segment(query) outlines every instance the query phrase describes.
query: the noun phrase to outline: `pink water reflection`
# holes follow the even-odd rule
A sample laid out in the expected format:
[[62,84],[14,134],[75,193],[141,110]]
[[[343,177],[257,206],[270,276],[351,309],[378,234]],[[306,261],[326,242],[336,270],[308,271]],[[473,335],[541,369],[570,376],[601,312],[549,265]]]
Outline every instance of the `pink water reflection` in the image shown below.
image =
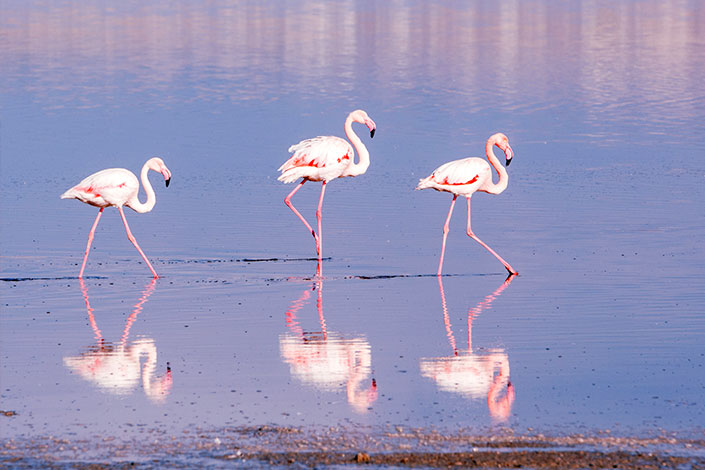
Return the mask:
[[452,328],[448,312],[442,277],[438,276],[443,316],[449,343],[453,351],[453,356],[420,359],[420,369],[422,375],[435,381],[440,390],[456,393],[469,399],[478,399],[486,397],[489,411],[492,419],[503,422],[509,418],[515,398],[515,391],[510,379],[509,357],[502,348],[493,348],[473,351],[472,332],[472,323],[482,311],[490,308],[492,303],[510,284],[517,275],[510,275],[497,289],[468,311],[467,320],[468,326],[467,341],[468,345],[467,349],[459,349]]
[[[120,106],[115,91],[156,93],[161,104],[199,100],[214,101],[273,100],[286,93],[345,96],[362,91],[363,84],[385,83],[397,102],[418,87],[444,96],[473,113],[495,108],[525,114],[562,105],[555,95],[585,107],[585,120],[598,127],[600,119],[626,119],[666,126],[674,117],[679,120],[698,116],[701,93],[699,51],[705,26],[705,10],[687,2],[669,1],[551,3],[519,3],[428,4],[424,2],[323,2],[308,0],[282,3],[259,4],[218,1],[208,3],[130,2],[116,6],[110,3],[42,2],[0,5],[4,39],[0,54],[9,88],[25,89],[46,107]],[[15,82],[17,76],[28,76],[31,80]],[[584,131],[584,135],[597,135],[600,131]],[[488,93],[488,81],[496,91]]]
[[63,362],[67,368],[103,391],[116,395],[131,395],[140,383],[145,394],[153,403],[163,403],[171,391],[172,383],[172,374],[168,365],[165,374],[157,375],[157,348],[153,338],[143,337],[133,341],[129,341],[130,330],[148,299],[156,289],[156,279],[152,279],[142,291],[142,295],[134,306],[131,313],[127,319],[119,342],[113,343],[105,341],[91,306],[86,286],[83,279],[79,279],[88,315],[89,321],[97,344],[86,347],[79,355],[64,357]]
[[[363,335],[347,335],[328,330],[323,313],[322,296],[323,280],[319,279],[313,283],[312,289],[307,287],[297,299],[293,301],[286,313],[287,333],[280,335],[280,350],[282,359],[289,365],[292,376],[308,386],[327,392],[337,392],[345,388],[347,401],[356,412],[365,414],[378,397],[377,385],[374,378],[370,378],[372,361],[370,344]],[[317,292],[316,307],[318,318],[317,326],[321,329],[310,331],[303,328],[298,317],[299,313],[310,300],[311,292]]]

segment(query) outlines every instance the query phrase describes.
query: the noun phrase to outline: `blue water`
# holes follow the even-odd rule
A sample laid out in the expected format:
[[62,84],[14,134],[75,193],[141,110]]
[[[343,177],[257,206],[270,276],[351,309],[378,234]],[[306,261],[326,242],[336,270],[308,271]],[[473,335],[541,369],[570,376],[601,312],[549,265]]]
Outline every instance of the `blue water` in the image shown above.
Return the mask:
[[[245,425],[395,425],[558,434],[613,432],[637,437],[665,432],[685,437],[702,436],[705,419],[705,250],[705,170],[701,149],[705,133],[705,7],[689,1],[568,2],[289,2],[269,5],[255,2],[28,2],[9,0],[0,4],[0,117],[1,225],[0,408],[19,413],[2,422],[1,437],[116,435],[157,428],[167,433]],[[291,188],[275,180],[291,144],[316,135],[342,135],[345,116],[355,108],[365,109],[378,125],[374,140],[356,127],[371,155],[367,174],[329,183],[323,209],[324,279],[315,283],[315,242],[282,201]],[[508,135],[514,153],[508,188],[502,195],[473,197],[473,229],[521,273],[498,294],[507,274],[497,260],[465,235],[465,203],[456,205],[440,289],[436,271],[450,194],[413,190],[417,181],[448,160],[483,155],[485,139],[498,130]],[[105,209],[88,262],[84,289],[76,278],[96,209],[58,196],[90,173],[117,165],[137,172],[152,155],[162,156],[174,176],[169,189],[155,183],[158,204],[148,215],[125,211],[133,232],[161,276],[155,283],[126,236],[116,210]],[[293,199],[312,223],[321,184],[307,183]]]

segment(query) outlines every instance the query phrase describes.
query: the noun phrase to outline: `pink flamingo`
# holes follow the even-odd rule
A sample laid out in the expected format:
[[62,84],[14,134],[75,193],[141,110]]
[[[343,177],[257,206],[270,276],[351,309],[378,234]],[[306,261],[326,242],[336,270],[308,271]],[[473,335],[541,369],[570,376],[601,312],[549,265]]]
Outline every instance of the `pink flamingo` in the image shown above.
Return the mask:
[[510,274],[518,274],[513,268],[491,248],[476,236],[471,229],[471,196],[477,191],[485,192],[491,194],[500,194],[505,190],[508,184],[508,174],[494,154],[493,148],[494,144],[505,153],[507,167],[514,156],[506,135],[497,132],[487,140],[486,147],[486,156],[493,168],[498,172],[499,178],[498,183],[493,183],[491,169],[487,162],[480,158],[474,157],[451,161],[440,166],[428,177],[420,180],[416,190],[431,188],[436,190],[449,192],[454,195],[443,229],[443,235],[442,250],[437,275],[441,275],[446,244],[450,221],[456,200],[459,195],[467,198],[467,235],[474,239],[496,257],[504,266]]
[[62,199],[74,198],[90,205],[101,208],[89,233],[86,250],[78,278],[82,279],[87,259],[97,226],[104,208],[110,206],[116,207],[119,211],[127,233],[128,238],[136,248],[146,263],[155,278],[159,277],[132,234],[122,208],[123,204],[140,213],[145,213],[152,210],[156,202],[155,194],[148,178],[148,170],[160,172],[163,176],[168,187],[172,175],[161,158],[155,157],[148,160],[144,165],[141,171],[141,181],[147,195],[146,203],[141,203],[138,198],[139,184],[136,176],[130,170],[119,168],[105,169],[89,176],[61,195]]
[[[322,246],[321,221],[323,199],[327,182],[340,177],[357,176],[365,173],[369,165],[369,153],[366,147],[352,129],[352,122],[365,124],[369,128],[371,139],[375,135],[376,125],[364,110],[355,110],[349,114],[345,122],[345,134],[352,144],[341,138],[333,136],[320,136],[301,141],[287,150],[294,153],[278,170],[282,172],[278,180],[288,184],[302,177],[301,181],[285,199],[285,203],[305,225],[315,239],[318,259],[317,276],[321,276]],[[322,187],[316,214],[318,229],[317,234],[305,219],[291,203],[291,198],[303,185],[307,181],[322,181]],[[354,163],[354,157],[353,146],[357,150],[359,161]]]

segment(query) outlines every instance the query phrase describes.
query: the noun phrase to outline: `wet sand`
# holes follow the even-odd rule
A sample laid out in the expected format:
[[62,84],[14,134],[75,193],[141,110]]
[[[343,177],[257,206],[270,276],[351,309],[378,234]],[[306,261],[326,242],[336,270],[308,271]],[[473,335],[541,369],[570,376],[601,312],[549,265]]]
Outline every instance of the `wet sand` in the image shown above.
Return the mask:
[[679,440],[664,435],[652,438],[628,438],[620,437],[575,435],[555,438],[539,435],[530,436],[498,435],[491,437],[459,433],[447,434],[421,429],[342,429],[338,427],[317,430],[262,426],[223,429],[216,431],[195,430],[172,436],[146,431],[141,438],[123,442],[113,438],[82,440],[59,438],[10,439],[3,442],[0,452],[0,464],[10,468],[68,468],[89,469],[154,468],[167,467],[176,468],[233,466],[247,468],[345,466],[358,465],[368,468],[435,468],[446,467],[469,468],[603,468],[648,469],[666,468],[705,469],[705,440]]

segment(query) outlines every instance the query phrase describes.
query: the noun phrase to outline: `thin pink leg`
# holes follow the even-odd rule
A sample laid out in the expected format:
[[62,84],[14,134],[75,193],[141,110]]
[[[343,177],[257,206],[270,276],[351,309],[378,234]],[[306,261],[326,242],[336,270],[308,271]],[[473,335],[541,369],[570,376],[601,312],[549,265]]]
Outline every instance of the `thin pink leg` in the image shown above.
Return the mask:
[[321,266],[322,260],[322,205],[325,191],[326,187],[326,182],[322,181],[322,187],[319,202],[316,214],[317,218],[318,233],[317,242],[317,251],[318,259],[317,272],[317,276],[320,277],[322,268]]
[[452,214],[457,197],[457,195],[454,195],[443,229],[443,236],[442,249],[437,275],[440,276],[442,271],[447,236],[449,232],[449,224]]
[[318,238],[315,232],[310,225],[305,219],[292,204],[291,201],[292,196],[300,189],[307,180],[303,179],[285,199],[284,202],[296,215],[305,225],[315,239],[316,243],[317,251],[319,243]]
[[471,198],[467,197],[467,235],[469,236],[479,243],[498,259],[504,266],[510,274],[518,274],[502,257],[500,257],[497,253],[481,240],[472,232],[471,227]]
[[89,233],[87,245],[79,275],[79,279],[82,279],[88,256],[90,249],[94,236],[94,234],[102,214],[104,208],[100,208],[99,212]]
[[118,206],[119,211],[127,233],[128,238],[133,244],[136,248],[148,266],[153,275],[155,279],[159,277],[149,261],[144,253],[138,244],[135,238],[131,232],[123,211],[122,207]]

